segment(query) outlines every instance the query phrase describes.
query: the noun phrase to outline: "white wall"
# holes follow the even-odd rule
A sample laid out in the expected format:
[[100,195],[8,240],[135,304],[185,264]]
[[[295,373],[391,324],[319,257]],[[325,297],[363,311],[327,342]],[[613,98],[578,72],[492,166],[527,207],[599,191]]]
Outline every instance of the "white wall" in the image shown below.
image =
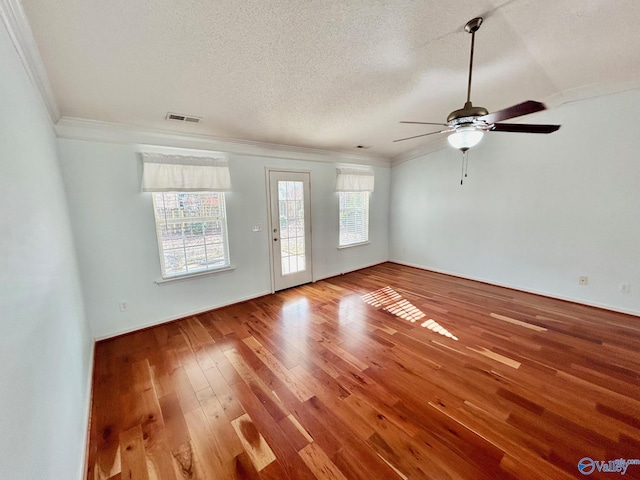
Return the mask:
[[0,236],[0,353],[0,478],[18,480],[82,478],[88,409],[90,364],[93,343],[85,320],[66,202],[56,151],[56,139],[43,103],[29,81],[4,27],[0,21],[0,225],[2,229]]
[[[568,105],[527,117],[531,123],[561,123],[563,128],[551,135],[532,135],[509,133],[490,133],[470,152],[469,175],[463,187],[459,184],[461,153],[450,148],[395,166],[392,170],[390,257],[395,261],[576,301],[640,314],[640,161],[637,114],[640,109],[640,92],[633,91]],[[618,291],[620,282],[631,283],[631,292],[626,294]],[[588,286],[578,286],[579,275],[588,275]]]
[[[59,139],[59,149],[78,254],[87,313],[94,336],[102,338],[269,293],[271,288],[267,218],[265,167],[311,170],[313,257],[313,273],[316,280],[388,260],[388,216],[390,168],[376,168],[376,188],[371,198],[371,241],[369,245],[338,250],[338,194],[334,191],[336,166],[329,163],[289,160],[232,154],[228,157],[234,191],[226,195],[231,261],[236,270],[156,286],[154,281],[161,278],[152,206],[151,194],[140,192],[141,162],[136,146],[65,139]],[[118,301],[128,301],[128,312],[119,312]],[[253,225],[262,225],[262,232],[252,232]]]

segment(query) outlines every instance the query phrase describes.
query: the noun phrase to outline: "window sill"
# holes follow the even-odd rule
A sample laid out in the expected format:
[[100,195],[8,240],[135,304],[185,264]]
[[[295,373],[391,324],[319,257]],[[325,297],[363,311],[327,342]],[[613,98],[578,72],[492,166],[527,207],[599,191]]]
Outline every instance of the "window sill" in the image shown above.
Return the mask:
[[163,285],[163,284],[192,279],[200,277],[207,276],[219,273],[224,272],[235,270],[235,266],[231,265],[231,266],[194,273],[190,274],[186,274],[162,279],[154,281],[155,284],[159,285]]
[[370,244],[370,241],[365,241],[367,242],[361,242],[337,247],[338,250],[346,249],[354,247],[366,245]]

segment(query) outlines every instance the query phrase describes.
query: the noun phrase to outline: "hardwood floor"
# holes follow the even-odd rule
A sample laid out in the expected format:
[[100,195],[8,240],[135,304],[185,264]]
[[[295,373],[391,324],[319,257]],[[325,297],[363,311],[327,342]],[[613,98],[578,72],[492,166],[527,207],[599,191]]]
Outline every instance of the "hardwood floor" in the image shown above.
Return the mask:
[[[388,263],[102,342],[96,345],[92,411],[87,479],[406,479],[548,479],[583,478],[576,465],[586,456],[596,461],[640,458],[640,318],[610,312]],[[640,465],[629,465],[623,478],[640,478]],[[595,470],[588,478],[616,478],[619,474]]]

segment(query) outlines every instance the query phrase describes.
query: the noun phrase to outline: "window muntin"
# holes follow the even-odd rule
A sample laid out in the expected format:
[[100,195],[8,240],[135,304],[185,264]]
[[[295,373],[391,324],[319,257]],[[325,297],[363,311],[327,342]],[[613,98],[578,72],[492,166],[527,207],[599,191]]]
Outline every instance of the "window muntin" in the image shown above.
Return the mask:
[[280,252],[282,271],[283,276],[300,272],[306,270],[305,233],[304,190],[303,181],[278,181],[278,198],[280,233]]
[[339,246],[344,247],[368,242],[369,238],[369,191],[363,191],[361,192],[339,192]]
[[224,192],[153,192],[153,200],[157,237],[163,278],[168,278],[230,267]]

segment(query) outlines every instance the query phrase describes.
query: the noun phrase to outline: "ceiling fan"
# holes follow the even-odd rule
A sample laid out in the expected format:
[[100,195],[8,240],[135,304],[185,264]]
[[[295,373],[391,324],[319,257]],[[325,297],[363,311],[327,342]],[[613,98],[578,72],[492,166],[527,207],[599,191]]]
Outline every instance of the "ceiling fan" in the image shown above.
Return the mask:
[[543,103],[529,100],[519,104],[491,113],[485,107],[474,107],[470,99],[471,89],[475,34],[484,20],[480,16],[469,21],[463,29],[472,35],[466,103],[463,108],[451,112],[447,118],[447,123],[440,123],[405,121],[399,123],[446,126],[446,129],[396,140],[393,142],[398,142],[435,134],[449,133],[448,142],[454,147],[460,149],[463,153],[480,142],[486,131],[549,134],[559,129],[561,125],[500,123],[503,121],[541,111],[547,109]]

